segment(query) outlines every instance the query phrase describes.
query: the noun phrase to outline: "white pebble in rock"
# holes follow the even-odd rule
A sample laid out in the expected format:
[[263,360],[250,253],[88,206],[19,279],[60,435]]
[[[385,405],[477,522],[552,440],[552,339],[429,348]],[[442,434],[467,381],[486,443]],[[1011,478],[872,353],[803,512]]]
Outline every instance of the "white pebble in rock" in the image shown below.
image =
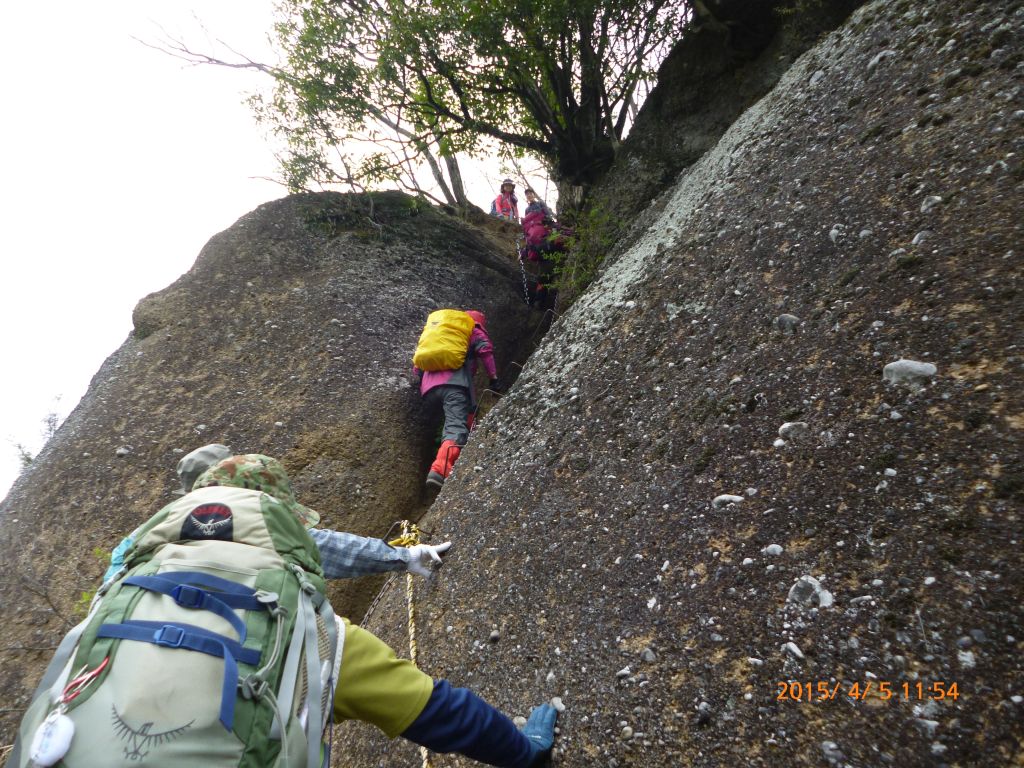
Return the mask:
[[781,448],[787,445],[786,441],[781,438],[777,438],[773,443],[773,447],[777,448]]
[[656,655],[652,649],[646,646],[640,654],[641,659],[646,662],[650,663],[656,661]]
[[912,389],[920,389],[922,385],[937,373],[935,364],[907,359],[900,359],[886,365],[883,370],[883,379],[890,384],[907,386]]
[[765,547],[761,550],[762,554],[773,556],[777,556],[782,554],[784,550],[782,546],[778,544],[770,544]]
[[776,317],[773,323],[776,329],[785,334],[793,334],[801,321],[799,317],[788,313],[782,314]]
[[785,422],[779,427],[778,431],[779,437],[789,440],[799,439],[806,436],[809,431],[808,423],[801,421],[795,422]]
[[959,650],[957,653],[957,657],[961,667],[965,669],[971,669],[975,667],[976,663],[975,654],[969,650]]
[[739,503],[743,501],[743,497],[732,494],[722,494],[712,499],[712,506],[716,509],[729,505]]
[[513,717],[513,723],[520,729],[526,725],[527,721],[525,717],[519,716]]
[[131,446],[122,446],[115,450],[115,455],[119,457],[125,457],[131,454],[132,451]]
[[753,558],[748,557],[743,559],[741,563],[742,566],[748,566],[752,565],[754,562]]
[[834,765],[842,762],[846,758],[836,742],[827,740],[820,743],[821,748],[826,761]]
[[834,601],[832,593],[822,587],[821,583],[812,576],[807,575],[799,577],[789,591],[787,598],[788,603],[810,607],[816,605],[821,608],[826,608],[832,606]]
[[931,195],[924,198],[921,204],[920,209],[921,213],[926,213],[939,204],[943,202],[943,197],[935,195]]
[[887,59],[897,56],[897,51],[890,49],[885,49],[874,56],[869,62],[867,66],[867,72],[871,73],[876,67]]
[[620,732],[620,736],[622,740],[628,740],[632,739],[634,733],[633,729],[629,726],[624,726]]
[[553,697],[550,701],[550,703],[555,710],[560,713],[564,712],[566,707],[560,697]]
[[493,643],[497,643],[500,638],[500,632],[497,630],[492,630],[489,636],[489,642]]
[[631,670],[629,666],[626,666],[618,671],[616,674],[617,677],[621,679],[628,677],[631,673]]
[[791,641],[786,643],[782,646],[782,650],[788,653],[795,658],[801,660],[804,658],[804,654],[794,642]]

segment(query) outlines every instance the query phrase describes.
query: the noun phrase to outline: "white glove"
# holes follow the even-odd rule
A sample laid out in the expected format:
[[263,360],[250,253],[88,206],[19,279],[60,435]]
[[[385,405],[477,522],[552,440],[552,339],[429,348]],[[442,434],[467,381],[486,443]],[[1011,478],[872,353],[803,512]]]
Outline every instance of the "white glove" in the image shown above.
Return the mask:
[[433,546],[424,544],[419,544],[408,548],[411,557],[407,563],[407,571],[416,574],[427,577],[431,576],[434,569],[442,564],[442,555],[452,546],[450,541]]

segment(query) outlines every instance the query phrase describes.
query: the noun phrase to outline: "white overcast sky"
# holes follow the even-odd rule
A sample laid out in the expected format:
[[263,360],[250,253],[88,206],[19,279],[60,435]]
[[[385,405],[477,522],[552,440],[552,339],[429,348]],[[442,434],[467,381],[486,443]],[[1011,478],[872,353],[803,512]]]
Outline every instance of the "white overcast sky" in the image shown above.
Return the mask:
[[194,4],[172,0],[58,0],[47,3],[8,3],[0,30],[0,80],[5,108],[0,130],[3,173],[0,236],[3,294],[0,309],[3,373],[0,377],[0,498],[5,494],[19,467],[13,442],[21,442],[34,453],[41,446],[42,421],[51,410],[64,417],[77,404],[103,360],[121,344],[131,330],[131,311],[140,298],[169,284],[192,265],[204,242],[259,204],[283,195],[282,187],[259,178],[274,175],[273,152],[255,127],[242,93],[256,88],[256,74],[192,66],[139,44],[133,37],[156,42],[162,28],[205,46],[203,27],[257,57],[267,52],[272,4],[269,0],[200,0]]
[[[277,174],[272,151],[243,100],[265,80],[256,73],[187,64],[133,40],[159,41],[163,30],[207,51],[221,38],[256,60],[269,60],[273,0],[56,0],[48,3],[18,2],[6,5],[0,30],[0,80],[5,108],[0,124],[2,167],[0,237],[3,295],[0,305],[0,499],[20,471],[15,442],[35,453],[42,444],[43,421],[51,411],[65,418],[84,394],[94,373],[131,331],[131,311],[140,298],[165,287],[190,268],[204,243],[261,203],[283,196],[284,188],[265,179]],[[499,168],[464,168],[471,197],[484,208]]]

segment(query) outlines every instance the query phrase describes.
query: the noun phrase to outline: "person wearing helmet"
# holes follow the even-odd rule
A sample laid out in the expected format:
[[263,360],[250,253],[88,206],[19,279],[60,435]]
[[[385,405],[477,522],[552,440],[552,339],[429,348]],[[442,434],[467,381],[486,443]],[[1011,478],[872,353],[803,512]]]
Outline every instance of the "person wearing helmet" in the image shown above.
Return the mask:
[[499,195],[492,201],[490,213],[494,216],[507,220],[519,223],[518,199],[515,194],[515,183],[510,179],[506,179],[502,182]]
[[488,375],[490,389],[497,391],[498,383],[492,343],[486,331],[486,318],[483,312],[468,309],[467,314],[474,319],[474,323],[465,360],[461,368],[454,370],[424,371],[414,368],[414,373],[420,377],[420,392],[426,407],[433,411],[443,410],[444,420],[441,445],[427,475],[426,482],[428,487],[439,488],[443,485],[468,438],[476,408],[476,401],[473,381],[477,368],[477,360],[482,363]]

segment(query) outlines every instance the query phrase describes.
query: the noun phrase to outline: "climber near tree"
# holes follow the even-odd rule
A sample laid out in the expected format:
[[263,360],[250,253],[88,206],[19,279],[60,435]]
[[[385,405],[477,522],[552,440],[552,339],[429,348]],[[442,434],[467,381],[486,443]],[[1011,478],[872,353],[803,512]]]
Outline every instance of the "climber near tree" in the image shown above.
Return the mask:
[[485,314],[476,310],[463,311],[446,309],[436,311],[429,316],[413,358],[413,370],[419,381],[420,394],[427,409],[434,412],[442,409],[444,416],[441,445],[427,475],[426,484],[439,489],[446,480],[468,439],[476,407],[476,400],[473,380],[477,370],[477,360],[482,363],[489,378],[490,389],[497,391],[498,383],[492,343],[487,333]]
[[491,215],[511,221],[515,222],[519,222],[518,200],[515,194],[515,184],[513,180],[509,179],[504,179],[501,185],[499,194],[492,202],[490,211]]

